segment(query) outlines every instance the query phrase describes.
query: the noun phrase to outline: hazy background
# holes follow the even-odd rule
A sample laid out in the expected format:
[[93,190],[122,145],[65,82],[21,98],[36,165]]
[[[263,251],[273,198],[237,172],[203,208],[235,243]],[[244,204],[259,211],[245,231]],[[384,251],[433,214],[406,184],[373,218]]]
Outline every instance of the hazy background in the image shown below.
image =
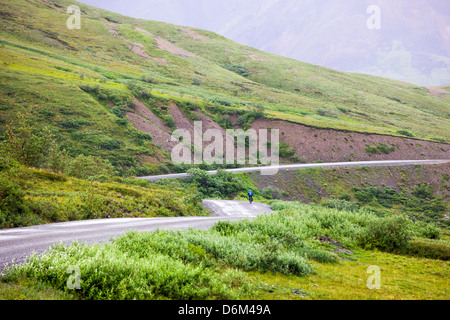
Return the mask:
[[[342,71],[367,73],[410,82],[425,86],[450,84],[450,0],[444,0],[126,0],[80,0],[84,3],[133,17],[168,22],[178,25],[194,27],[213,31],[240,43],[269,52]],[[367,21],[371,15],[366,10],[371,5],[377,5],[381,10],[381,30],[370,30],[367,26]]]

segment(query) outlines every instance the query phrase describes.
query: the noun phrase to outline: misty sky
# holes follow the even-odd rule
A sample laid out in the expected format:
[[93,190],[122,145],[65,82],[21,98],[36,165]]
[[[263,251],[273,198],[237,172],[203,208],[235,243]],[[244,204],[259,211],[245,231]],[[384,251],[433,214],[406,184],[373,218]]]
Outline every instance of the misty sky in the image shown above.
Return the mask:
[[[213,31],[237,42],[269,52],[293,58],[298,60],[339,70],[372,74],[423,85],[435,85],[450,84],[450,0],[444,0],[126,0],[81,0],[81,2],[136,18],[161,21]],[[379,17],[375,17],[367,10],[374,4],[379,10]],[[368,21],[379,23],[379,28],[371,29],[367,26]]]

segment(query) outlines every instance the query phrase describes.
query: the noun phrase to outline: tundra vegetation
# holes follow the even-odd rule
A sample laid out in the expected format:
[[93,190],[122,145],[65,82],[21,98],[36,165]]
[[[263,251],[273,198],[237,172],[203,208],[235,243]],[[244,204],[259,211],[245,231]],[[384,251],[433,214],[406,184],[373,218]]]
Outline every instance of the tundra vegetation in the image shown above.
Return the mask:
[[[323,188],[330,189],[328,201],[322,201],[303,187],[308,201],[281,201],[291,196],[292,190],[276,183],[259,189],[255,179],[245,174],[233,175],[221,170],[213,177],[203,170],[214,169],[205,164],[192,168],[173,165],[168,153],[153,141],[154,137],[135,128],[126,115],[136,113],[137,100],[154,113],[171,130],[177,126],[168,106],[175,104],[190,121],[196,121],[199,110],[227,130],[236,126],[246,129],[260,118],[285,120],[319,128],[388,135],[438,143],[443,152],[448,149],[449,131],[448,95],[434,96],[426,89],[413,84],[359,74],[343,73],[262,52],[233,42],[214,33],[152,21],[137,20],[72,1],[60,0],[0,0],[0,213],[0,228],[22,227],[55,222],[114,217],[198,216],[207,214],[200,204],[203,198],[244,199],[247,189],[255,190],[255,200],[271,204],[275,212],[269,216],[232,223],[221,222],[209,230],[161,231],[150,233],[129,233],[109,243],[88,246],[79,242],[70,246],[56,245],[42,255],[34,255],[25,263],[4,269],[0,279],[0,298],[15,299],[448,299],[449,258],[448,197],[437,195],[435,185],[411,184],[399,192],[380,185],[345,187],[345,193],[331,181],[321,181],[324,171],[307,171],[311,183],[320,182]],[[192,179],[152,183],[133,179],[137,176],[183,171],[191,169]],[[82,28],[78,30],[65,29],[68,16],[64,9],[75,3],[82,11]],[[371,264],[381,267],[382,286],[380,290],[371,290],[366,287],[367,269]],[[368,155],[388,155],[396,150],[395,146],[384,144],[366,145]],[[67,286],[68,270],[75,265],[80,269],[80,289],[72,290]],[[302,162],[288,144],[281,143],[281,156],[294,162]],[[448,174],[441,186],[447,188]]]

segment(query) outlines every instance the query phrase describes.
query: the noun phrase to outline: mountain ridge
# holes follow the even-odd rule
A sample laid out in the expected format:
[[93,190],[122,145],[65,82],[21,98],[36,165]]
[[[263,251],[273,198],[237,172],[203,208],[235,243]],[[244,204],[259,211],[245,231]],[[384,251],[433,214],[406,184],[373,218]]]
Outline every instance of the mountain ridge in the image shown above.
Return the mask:
[[[446,0],[426,1],[422,0],[404,1],[364,0],[338,1],[332,0],[314,1],[300,0],[276,1],[272,0],[256,1],[227,1],[226,5],[213,1],[194,0],[190,1],[167,0],[162,3],[155,1],[133,1],[133,5],[125,5],[119,1],[84,0],[83,2],[120,12],[136,17],[163,21],[211,30],[243,44],[269,52],[338,70],[370,74],[416,83],[420,85],[441,85],[450,83],[450,14],[450,6]],[[380,11],[380,30],[369,30],[366,23],[369,18],[368,7],[376,5]]]

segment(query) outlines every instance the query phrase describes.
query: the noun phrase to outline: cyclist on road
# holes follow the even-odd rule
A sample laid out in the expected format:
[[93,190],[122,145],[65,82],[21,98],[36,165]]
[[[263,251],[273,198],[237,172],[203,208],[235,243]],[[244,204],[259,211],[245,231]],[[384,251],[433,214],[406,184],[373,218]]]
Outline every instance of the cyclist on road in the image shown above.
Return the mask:
[[253,194],[252,190],[249,190],[248,193],[250,203],[254,202],[253,201]]

